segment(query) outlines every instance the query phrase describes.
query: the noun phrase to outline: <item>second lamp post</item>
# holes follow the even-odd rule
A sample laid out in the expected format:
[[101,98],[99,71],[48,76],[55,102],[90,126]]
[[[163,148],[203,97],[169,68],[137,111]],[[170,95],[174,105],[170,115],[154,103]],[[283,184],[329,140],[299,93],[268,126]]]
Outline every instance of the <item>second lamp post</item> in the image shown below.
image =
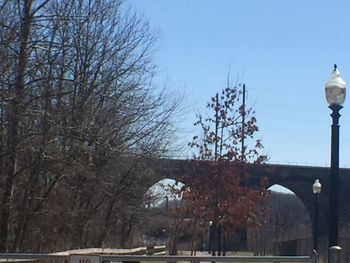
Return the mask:
[[314,246],[314,250],[316,251],[318,250],[317,246],[318,234],[318,213],[319,199],[319,195],[321,191],[322,187],[321,182],[320,184],[319,179],[316,179],[313,185],[314,203],[314,231],[313,235],[314,241],[313,239]]
[[325,87],[326,97],[329,107],[332,111],[331,118],[332,116],[331,137],[331,163],[330,172],[329,187],[330,191],[329,196],[330,196],[329,201],[329,247],[338,245],[338,210],[339,202],[338,198],[339,194],[339,124],[338,124],[340,116],[339,112],[345,100],[346,94],[346,83],[341,77],[336,65],[334,65],[334,70],[332,71],[331,78],[326,84]]
[[208,253],[211,254],[212,248],[212,230],[213,222],[211,219],[209,222],[209,238],[208,249]]

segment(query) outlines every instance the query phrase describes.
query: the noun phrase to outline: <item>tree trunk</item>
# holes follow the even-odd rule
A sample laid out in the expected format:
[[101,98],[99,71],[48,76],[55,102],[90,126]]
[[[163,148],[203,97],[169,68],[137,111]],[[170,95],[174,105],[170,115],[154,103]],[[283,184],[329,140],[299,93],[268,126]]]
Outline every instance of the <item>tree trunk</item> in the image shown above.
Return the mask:
[[28,42],[30,31],[32,16],[30,13],[32,1],[25,1],[23,5],[23,17],[21,23],[20,48],[18,60],[18,70],[15,84],[14,97],[11,101],[9,107],[9,115],[8,136],[7,147],[9,154],[5,164],[5,169],[4,190],[1,205],[0,228],[0,252],[7,252],[7,243],[9,228],[9,222],[12,198],[12,192],[16,172],[17,154],[17,150],[19,142],[19,135],[20,117],[23,109],[24,85],[24,80],[25,70],[27,62]]

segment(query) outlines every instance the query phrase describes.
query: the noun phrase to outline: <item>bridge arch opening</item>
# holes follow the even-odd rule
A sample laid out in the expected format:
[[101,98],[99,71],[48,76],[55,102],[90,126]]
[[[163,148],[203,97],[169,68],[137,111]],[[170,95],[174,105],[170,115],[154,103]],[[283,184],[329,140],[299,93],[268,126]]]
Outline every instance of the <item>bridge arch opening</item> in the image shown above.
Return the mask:
[[174,233],[174,225],[176,221],[174,214],[175,209],[180,206],[181,196],[176,196],[173,189],[180,190],[184,185],[183,183],[169,178],[165,178],[152,185],[144,194],[144,207],[147,212],[147,219],[142,227],[143,237],[147,244],[158,245],[168,245],[169,240]]
[[[284,255],[307,255],[311,253],[313,247],[312,238],[312,223],[310,215],[306,207],[298,195],[286,187],[278,184],[270,186],[271,195],[266,205],[266,214],[264,216],[265,225],[260,228],[258,233],[254,229],[250,234],[250,241],[256,245],[251,247],[256,254],[265,255],[263,254]],[[260,241],[260,245],[256,243]]]
[[173,179],[166,178],[159,181],[154,184],[148,189],[144,195],[144,199],[146,207],[162,207],[168,209],[171,204],[175,202],[176,203],[182,197],[176,195],[174,189],[176,190],[180,190],[184,185],[182,182],[176,181]]

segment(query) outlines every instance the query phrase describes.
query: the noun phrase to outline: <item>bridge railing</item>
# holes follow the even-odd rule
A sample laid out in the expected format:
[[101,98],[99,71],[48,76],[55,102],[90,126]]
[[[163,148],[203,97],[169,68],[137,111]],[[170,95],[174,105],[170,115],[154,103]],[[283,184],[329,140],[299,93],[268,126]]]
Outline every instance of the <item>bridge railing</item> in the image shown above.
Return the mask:
[[[157,262],[223,262],[239,262],[246,263],[244,262],[254,263],[267,262],[265,263],[302,262],[317,263],[317,254],[315,253],[310,256],[224,256],[226,257],[218,256],[156,256],[152,255],[148,256],[129,255],[100,255],[102,262],[121,262],[125,263],[130,262],[144,262],[148,261]],[[38,254],[29,254],[7,253],[0,253],[0,262],[18,263],[21,262],[35,262],[39,261],[42,262],[57,263],[68,262],[69,256],[67,255]]]

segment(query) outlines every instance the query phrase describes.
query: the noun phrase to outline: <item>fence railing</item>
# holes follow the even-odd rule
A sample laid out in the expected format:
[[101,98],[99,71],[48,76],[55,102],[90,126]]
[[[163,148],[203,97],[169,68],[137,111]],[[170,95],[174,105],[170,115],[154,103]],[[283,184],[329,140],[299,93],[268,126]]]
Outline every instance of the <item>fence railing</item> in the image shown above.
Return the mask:
[[82,254],[89,255],[87,254],[103,255],[107,254],[108,255],[161,255],[166,253],[166,247],[165,245],[162,245],[158,246],[148,246],[125,249],[105,248],[91,248],[77,249],[59,252],[56,252],[49,255],[65,255],[67,256],[73,254]]
[[[269,263],[298,262],[304,262],[317,263],[317,254],[315,253],[310,256],[224,256],[226,257],[220,256],[157,256],[153,255],[147,256],[129,255],[100,255],[102,262],[142,262],[146,261],[161,262],[232,262],[248,262],[253,263],[264,262]],[[52,263],[61,262],[68,262],[69,255],[36,254],[28,254],[6,253],[0,253],[0,262],[22,262],[43,261]]]

